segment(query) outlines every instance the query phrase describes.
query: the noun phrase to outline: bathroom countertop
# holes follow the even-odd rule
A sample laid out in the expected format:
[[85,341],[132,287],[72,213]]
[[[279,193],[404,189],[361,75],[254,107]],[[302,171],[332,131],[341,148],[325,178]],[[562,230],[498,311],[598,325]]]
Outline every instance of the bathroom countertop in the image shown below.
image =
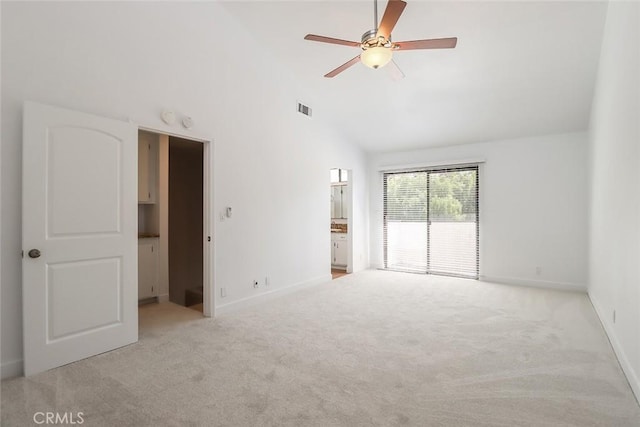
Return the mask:
[[160,235],[156,233],[138,233],[138,237],[139,239],[146,238],[156,238],[160,237]]

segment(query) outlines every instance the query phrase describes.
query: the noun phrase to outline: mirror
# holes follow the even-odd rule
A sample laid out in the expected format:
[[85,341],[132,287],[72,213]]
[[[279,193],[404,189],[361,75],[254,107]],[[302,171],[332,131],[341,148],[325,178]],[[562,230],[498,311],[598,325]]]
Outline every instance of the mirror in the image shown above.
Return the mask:
[[331,213],[332,219],[348,219],[347,206],[347,193],[348,171],[344,169],[330,169],[331,177],[331,181],[332,185],[331,190]]
[[332,185],[331,198],[332,203],[331,205],[332,219],[347,219],[346,189],[347,188],[343,185]]
[[341,218],[343,219],[347,219],[348,217],[348,209],[347,196],[347,192],[348,190],[346,185],[345,184],[342,188],[341,210]]
[[341,194],[341,186],[332,186],[332,219],[341,218],[342,211],[341,206],[342,197]]

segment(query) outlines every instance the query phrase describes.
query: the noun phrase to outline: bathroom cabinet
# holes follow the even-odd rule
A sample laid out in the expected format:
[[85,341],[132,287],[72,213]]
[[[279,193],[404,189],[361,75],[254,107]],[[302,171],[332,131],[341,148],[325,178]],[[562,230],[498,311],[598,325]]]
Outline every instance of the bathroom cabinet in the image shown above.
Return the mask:
[[332,233],[332,265],[342,267],[346,267],[347,263],[348,246],[347,233]]
[[156,202],[157,195],[158,167],[158,139],[156,135],[141,131],[138,138],[138,203],[145,204],[151,204]]
[[158,254],[159,238],[138,238],[138,300],[142,300],[158,296]]

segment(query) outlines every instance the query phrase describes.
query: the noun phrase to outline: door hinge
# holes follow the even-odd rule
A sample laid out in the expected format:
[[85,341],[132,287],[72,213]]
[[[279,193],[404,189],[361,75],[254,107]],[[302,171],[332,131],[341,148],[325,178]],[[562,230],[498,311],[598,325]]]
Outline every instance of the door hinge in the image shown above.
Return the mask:
[[154,246],[151,246],[151,251],[153,254],[154,250]]
[[21,253],[21,258],[24,258],[24,250],[22,250]]
[[149,191],[148,195],[149,199],[151,199],[151,195]]

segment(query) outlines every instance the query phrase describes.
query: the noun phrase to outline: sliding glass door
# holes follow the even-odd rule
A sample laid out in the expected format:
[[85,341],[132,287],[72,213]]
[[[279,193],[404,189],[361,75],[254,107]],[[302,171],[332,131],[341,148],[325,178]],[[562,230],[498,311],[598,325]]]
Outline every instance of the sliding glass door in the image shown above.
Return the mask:
[[383,225],[384,265],[386,269],[402,271],[450,275],[477,278],[479,273],[478,166],[466,166],[406,172],[385,173],[383,185],[384,202]]
[[414,272],[426,272],[428,268],[428,186],[428,174],[424,172],[412,172],[408,173],[384,174],[384,205],[383,236],[385,268],[394,270]]

